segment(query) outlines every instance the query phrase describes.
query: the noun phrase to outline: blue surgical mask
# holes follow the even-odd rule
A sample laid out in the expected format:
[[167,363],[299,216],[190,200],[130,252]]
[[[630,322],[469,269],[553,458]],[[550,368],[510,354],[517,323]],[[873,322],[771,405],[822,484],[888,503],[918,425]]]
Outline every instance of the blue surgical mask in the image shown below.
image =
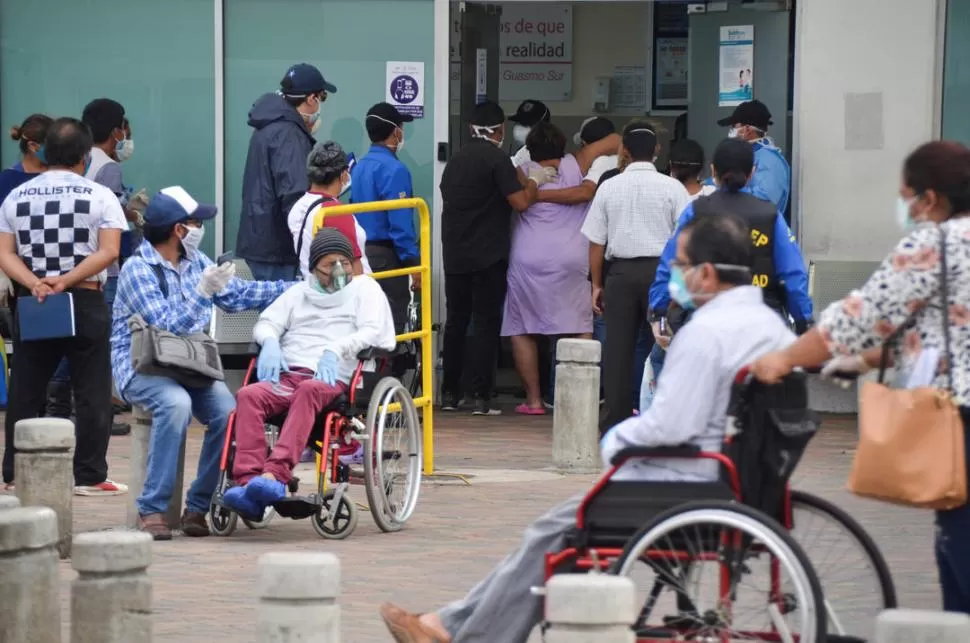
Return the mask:
[[85,158],[84,171],[84,175],[86,176],[92,164],[92,155],[89,153]]
[[912,205],[916,202],[916,197],[906,199],[898,196],[896,204],[896,218],[898,226],[905,232],[907,232],[917,225],[917,221],[914,220],[911,214]]
[[45,146],[41,145],[38,149],[35,154],[35,156],[40,163],[47,166],[47,162],[45,152]]
[[683,309],[687,311],[693,310],[696,306],[693,295],[689,290],[686,283],[684,270],[679,266],[673,266],[671,270],[670,277],[668,283],[668,291],[671,299]]

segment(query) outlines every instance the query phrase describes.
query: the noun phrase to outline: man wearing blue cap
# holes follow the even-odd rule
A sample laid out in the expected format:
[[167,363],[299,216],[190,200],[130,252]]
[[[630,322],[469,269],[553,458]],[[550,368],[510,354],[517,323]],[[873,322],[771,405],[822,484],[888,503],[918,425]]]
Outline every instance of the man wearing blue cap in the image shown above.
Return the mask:
[[163,188],[150,202],[144,214],[144,240],[122,267],[114,306],[111,337],[111,365],[118,391],[129,402],[150,410],[153,420],[148,462],[143,491],[136,501],[142,529],[159,541],[172,538],[164,517],[173,489],[180,446],[193,416],[207,426],[199,461],[198,476],[188,493],[180,529],[188,536],[209,536],[205,517],[218,480],[220,455],[228,416],[236,402],[223,381],[217,380],[200,387],[184,386],[169,377],[135,372],[132,362],[132,335],[128,321],[138,314],[146,324],[182,337],[204,332],[208,329],[213,304],[229,312],[265,308],[293,282],[245,281],[234,278],[235,265],[231,262],[218,266],[197,249],[204,235],[204,222],[218,214],[215,206],[198,204],[181,186]]
[[294,203],[302,197],[309,188],[306,170],[306,161],[315,141],[313,135],[319,126],[321,107],[329,93],[336,93],[336,87],[327,81],[315,66],[302,62],[289,68],[281,82],[279,91],[266,94],[257,100],[250,111],[248,124],[255,129],[251,138],[243,180],[243,204],[235,254],[247,261],[255,280],[292,279],[297,271],[298,263],[287,224],[287,216]]

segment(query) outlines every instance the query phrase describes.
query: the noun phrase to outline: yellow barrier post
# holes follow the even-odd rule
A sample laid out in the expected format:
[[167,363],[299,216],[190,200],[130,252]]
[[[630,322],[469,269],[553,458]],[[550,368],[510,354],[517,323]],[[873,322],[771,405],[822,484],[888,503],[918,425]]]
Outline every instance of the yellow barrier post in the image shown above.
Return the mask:
[[431,228],[430,211],[425,201],[421,197],[383,201],[334,206],[319,209],[315,215],[312,230],[313,236],[319,231],[325,217],[353,215],[359,213],[416,208],[419,218],[420,265],[416,267],[399,269],[372,274],[377,280],[416,274],[422,274],[422,287],[420,291],[421,311],[420,330],[396,336],[397,343],[417,339],[421,341],[421,357],[422,395],[414,400],[415,406],[422,410],[424,471],[425,475],[432,475],[434,471],[432,376],[433,362],[431,340]]

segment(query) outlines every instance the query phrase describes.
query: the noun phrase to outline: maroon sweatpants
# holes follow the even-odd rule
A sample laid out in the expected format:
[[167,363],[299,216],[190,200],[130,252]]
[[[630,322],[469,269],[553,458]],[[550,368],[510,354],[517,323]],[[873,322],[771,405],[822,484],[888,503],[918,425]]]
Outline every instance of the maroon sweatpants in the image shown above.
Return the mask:
[[[245,484],[250,479],[264,473],[271,473],[279,482],[288,483],[306,445],[316,418],[321,411],[348,389],[347,385],[339,381],[335,387],[316,380],[304,369],[281,373],[279,385],[263,382],[242,387],[237,394],[235,427],[236,451],[233,467],[233,478],[237,484]],[[274,448],[268,457],[264,426],[266,419],[279,415],[286,410],[287,414]]]

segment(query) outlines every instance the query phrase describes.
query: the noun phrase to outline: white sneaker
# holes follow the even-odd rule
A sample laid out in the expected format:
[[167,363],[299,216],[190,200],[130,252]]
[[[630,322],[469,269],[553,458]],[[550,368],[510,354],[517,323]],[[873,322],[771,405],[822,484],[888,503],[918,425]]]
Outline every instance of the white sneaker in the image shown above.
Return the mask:
[[80,496],[110,496],[123,495],[128,492],[128,487],[124,484],[115,482],[107,478],[105,481],[95,485],[81,485],[75,486],[74,491],[75,495]]

